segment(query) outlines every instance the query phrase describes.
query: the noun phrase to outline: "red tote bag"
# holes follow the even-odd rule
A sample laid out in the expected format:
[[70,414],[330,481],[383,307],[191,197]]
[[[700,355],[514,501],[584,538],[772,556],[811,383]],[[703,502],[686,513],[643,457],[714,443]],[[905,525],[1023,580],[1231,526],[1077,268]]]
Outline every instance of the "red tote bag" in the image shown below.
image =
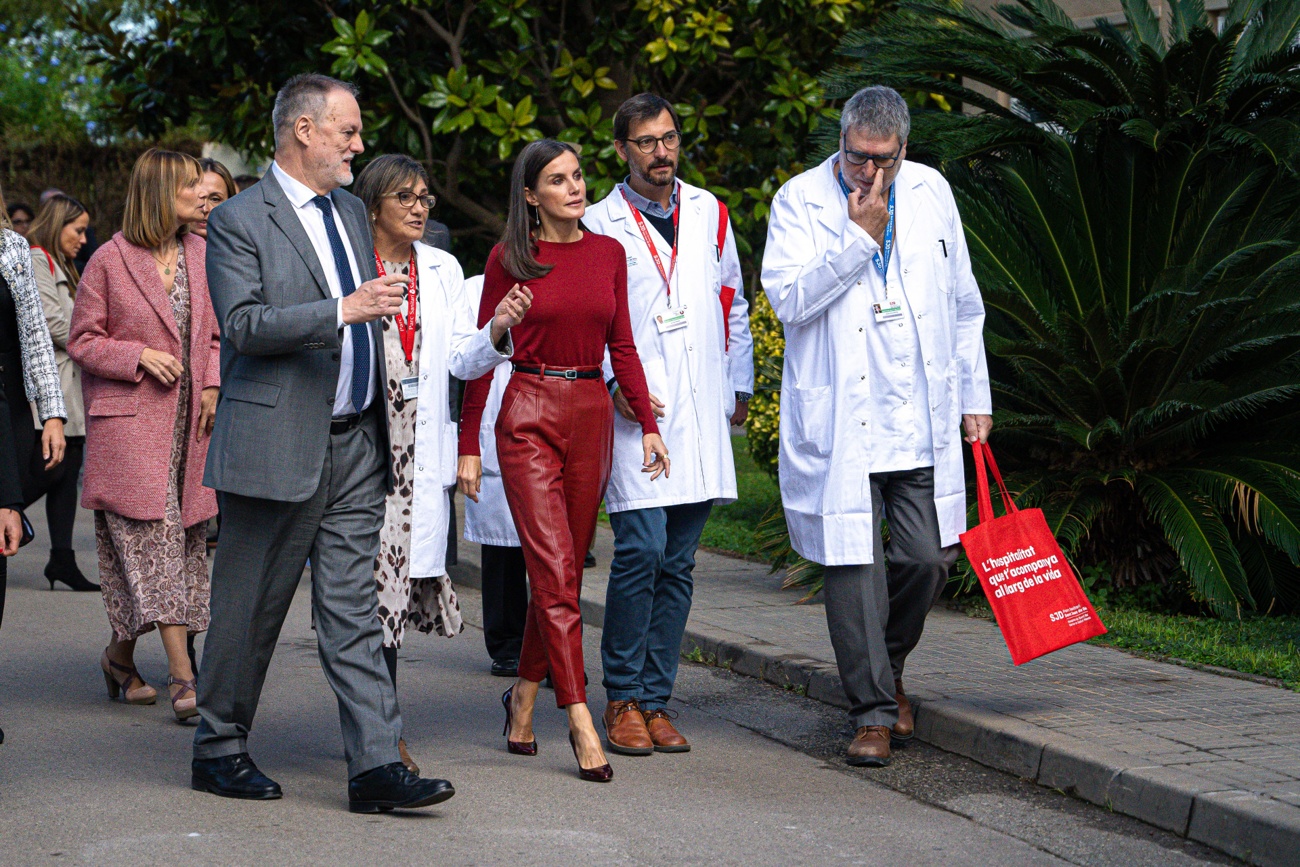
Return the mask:
[[[1040,508],[1020,510],[1013,502],[987,444],[974,443],[973,452],[977,478],[979,525],[960,535],[961,542],[991,606],[1015,665],[1106,632],[1054,537]],[[987,470],[992,470],[1007,514],[997,519],[994,515]]]

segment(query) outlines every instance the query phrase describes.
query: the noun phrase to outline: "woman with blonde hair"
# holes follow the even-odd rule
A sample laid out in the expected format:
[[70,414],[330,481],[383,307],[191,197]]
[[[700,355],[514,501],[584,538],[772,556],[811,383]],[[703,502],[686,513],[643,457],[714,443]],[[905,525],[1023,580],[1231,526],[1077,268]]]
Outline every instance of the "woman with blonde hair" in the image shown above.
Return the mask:
[[69,356],[82,367],[86,417],[84,507],[94,510],[103,597],[113,634],[100,662],[110,697],[123,696],[131,704],[153,704],[157,694],[134,667],[133,656],[137,637],[158,627],[168,659],[170,698],[178,721],[196,716],[196,681],[186,646],[187,635],[205,631],[209,621],[209,591],[205,539],[206,522],[216,513],[215,492],[201,485],[220,384],[218,324],[207,290],[204,240],[188,232],[188,225],[205,217],[210,206],[201,196],[201,166],[193,156],[152,148],[139,158],[130,177],[122,230],[94,253],[79,284],[68,346]]
[[100,586],[88,580],[78,568],[72,543],[77,508],[78,484],[83,458],[85,432],[80,370],[68,355],[66,349],[79,274],[74,261],[85,243],[90,216],[85,207],[72,197],[57,192],[44,202],[29,232],[33,273],[53,345],[67,416],[64,432],[67,445],[64,459],[58,466],[48,469],[33,462],[25,476],[24,493],[27,507],[44,495],[50,538],[50,557],[44,572],[52,590],[56,582],[62,582],[75,591],[100,591]]

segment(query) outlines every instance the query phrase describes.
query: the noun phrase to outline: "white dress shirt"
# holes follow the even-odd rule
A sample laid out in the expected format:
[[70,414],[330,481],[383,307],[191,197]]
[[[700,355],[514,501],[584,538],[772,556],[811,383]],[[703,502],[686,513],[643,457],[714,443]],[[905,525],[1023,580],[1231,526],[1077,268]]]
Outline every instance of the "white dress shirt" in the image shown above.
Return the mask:
[[[343,322],[342,289],[321,210],[312,201],[318,194],[290,175],[273,162],[272,171],[295,210],[297,216],[313,246],[326,278],[330,294],[338,300],[337,321],[341,334],[340,371],[335,393],[333,416],[344,416],[367,409],[374,399],[377,370],[374,341],[369,341],[370,363],[370,381],[367,386],[367,395],[364,408],[353,408],[351,400],[354,349],[350,329]],[[349,236],[336,206],[331,209],[337,230],[342,239],[352,274],[354,287],[358,287],[363,283]]]

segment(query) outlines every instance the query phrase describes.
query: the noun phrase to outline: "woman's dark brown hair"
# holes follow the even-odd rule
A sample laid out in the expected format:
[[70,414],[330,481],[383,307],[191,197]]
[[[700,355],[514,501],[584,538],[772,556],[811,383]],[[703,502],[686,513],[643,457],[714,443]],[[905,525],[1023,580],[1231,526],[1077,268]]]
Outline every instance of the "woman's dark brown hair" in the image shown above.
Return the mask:
[[226,198],[230,199],[237,195],[239,190],[228,169],[220,162],[211,158],[204,157],[199,159],[199,164],[203,173],[214,173],[221,177],[226,189]]
[[61,192],[46,198],[30,228],[28,238],[30,246],[42,248],[57,266],[62,269],[68,279],[74,298],[80,275],[72,260],[66,256],[59,241],[64,228],[87,212],[86,208],[77,200]]
[[423,181],[427,188],[430,181],[425,168],[413,158],[400,154],[385,154],[374,159],[359,173],[352,192],[363,201],[373,221],[379,212],[383,197],[387,194],[404,190],[414,190],[418,181]]
[[503,266],[512,276],[521,281],[539,278],[549,273],[553,266],[540,263],[535,256],[536,245],[532,235],[532,229],[540,223],[537,209],[526,202],[525,191],[534,189],[542,170],[551,162],[566,152],[578,157],[580,153],[573,144],[552,139],[543,139],[527,145],[521,152],[514,165],[511,181],[507,222],[501,241]]

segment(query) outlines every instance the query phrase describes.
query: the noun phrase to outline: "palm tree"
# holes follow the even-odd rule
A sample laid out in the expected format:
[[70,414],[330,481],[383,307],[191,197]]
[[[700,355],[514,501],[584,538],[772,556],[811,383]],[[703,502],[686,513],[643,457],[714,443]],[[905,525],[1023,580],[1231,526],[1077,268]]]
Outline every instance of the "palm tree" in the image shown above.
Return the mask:
[[1295,431],[1300,415],[1300,53],[1296,45],[1300,0],[1234,0],[1216,33],[1200,0],[1172,0],[1172,19],[1163,27],[1144,0],[1125,0],[1126,29],[1099,22],[1094,31],[1080,30],[1052,0],[1023,0],[987,14],[937,0],[905,0],[870,29],[849,35],[842,48],[847,61],[823,82],[831,95],[846,96],[868,83],[939,95],[974,112],[915,111],[909,153],[938,165],[954,185],[988,312],[986,338],[994,381],[998,449],[1020,504],[1041,506],[1076,566],[1102,566],[1118,585],[1185,580],[1195,599],[1222,615],[1300,603],[1300,452]]

